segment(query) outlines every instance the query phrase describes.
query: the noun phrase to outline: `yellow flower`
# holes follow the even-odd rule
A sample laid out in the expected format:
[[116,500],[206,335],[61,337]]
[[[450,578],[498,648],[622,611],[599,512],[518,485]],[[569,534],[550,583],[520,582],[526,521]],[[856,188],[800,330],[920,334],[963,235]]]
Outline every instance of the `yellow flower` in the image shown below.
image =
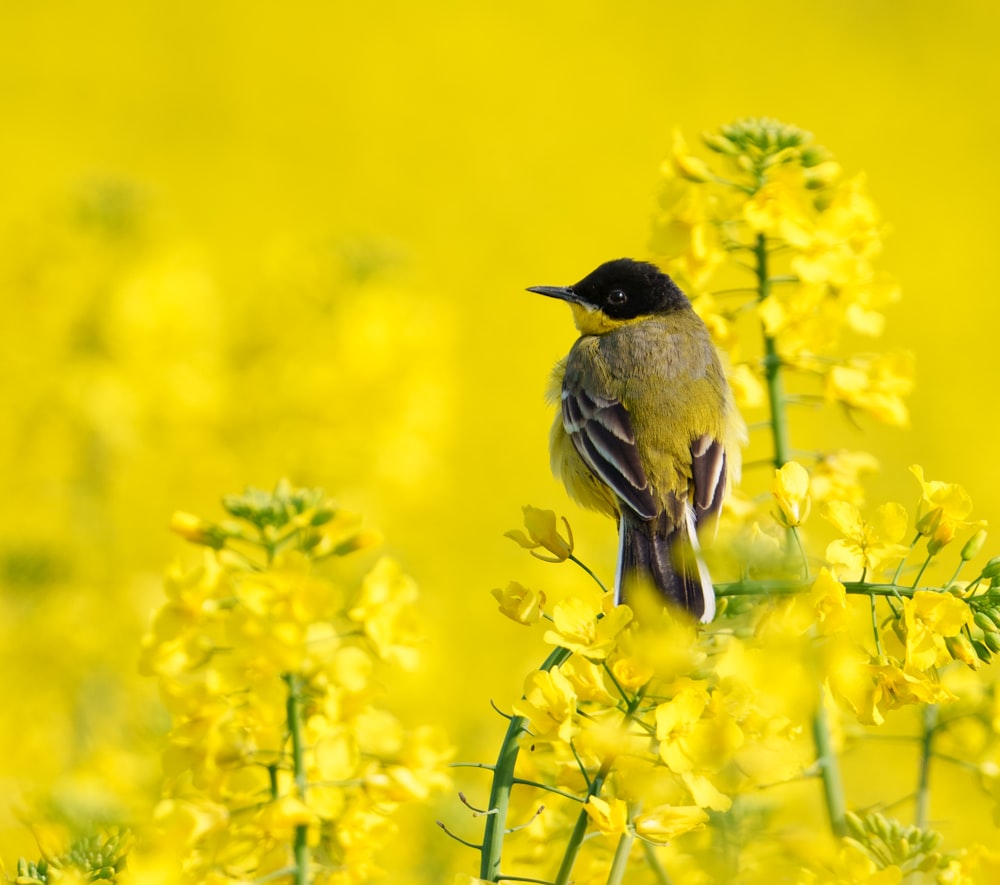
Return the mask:
[[383,556],[363,579],[361,595],[348,613],[351,619],[361,624],[382,658],[394,662],[407,669],[415,668],[417,661],[417,652],[415,647],[418,637],[415,624],[414,607],[417,597],[417,587],[412,579],[403,573],[397,562]]
[[672,700],[659,705],[655,710],[656,730],[660,757],[674,772],[717,771],[743,742],[743,735],[738,725],[724,712],[717,712],[712,708],[710,695],[702,688],[692,686],[681,690]]
[[874,456],[866,452],[856,452],[845,450],[840,450],[825,455],[812,471],[810,489],[813,499],[817,501],[838,500],[846,501],[860,507],[864,502],[864,490],[860,480],[863,475],[877,472],[880,463]]
[[839,401],[850,407],[870,414],[878,420],[892,426],[907,426],[909,417],[908,410],[902,398],[913,390],[913,359],[911,354],[898,351],[871,358],[855,357],[845,364],[833,366],[826,375],[826,396],[829,401]]
[[553,628],[544,634],[545,641],[563,647],[592,659],[604,659],[614,650],[618,636],[633,618],[632,610],[627,606],[621,605],[614,608],[606,615],[599,617],[601,610],[580,597],[572,596],[556,604],[553,611]]
[[910,470],[916,478],[921,487],[921,499],[918,505],[916,527],[919,534],[928,536],[927,551],[933,555],[953,540],[958,529],[973,526],[985,526],[984,522],[971,522],[966,520],[972,509],[972,499],[961,485],[936,481],[925,481],[921,465],[912,465]]
[[808,517],[811,505],[809,493],[809,475],[805,468],[795,461],[789,461],[776,471],[772,485],[772,494],[779,507],[779,511],[774,513],[775,518],[787,528],[796,527],[802,524]]
[[812,238],[810,215],[803,171],[801,167],[788,164],[771,169],[768,174],[768,179],[743,206],[743,218],[754,232],[779,237],[795,245],[807,243]]
[[579,654],[574,654],[560,666],[560,671],[571,683],[580,699],[594,701],[614,707],[617,698],[608,691],[603,667]]
[[918,670],[924,670],[948,662],[951,657],[944,638],[957,635],[963,627],[972,623],[973,618],[969,605],[951,594],[924,590],[917,590],[912,597],[903,601],[904,622],[906,630],[906,664]]
[[852,574],[877,573],[886,566],[903,558],[909,549],[898,542],[905,536],[908,515],[901,505],[894,503],[882,504],[876,511],[874,520],[871,525],[862,518],[857,507],[845,501],[830,501],[823,506],[822,515],[836,527],[845,537],[831,542],[826,549],[826,558],[833,565],[842,567]]
[[820,635],[835,633],[845,625],[847,613],[847,601],[845,587],[828,568],[823,568],[808,592],[794,594],[777,606],[773,614],[765,617],[758,628],[758,635],[762,635],[764,626],[776,626],[779,630],[789,631],[794,635],[801,635],[813,629]]
[[634,827],[637,835],[651,842],[665,844],[685,833],[704,828],[709,816],[700,806],[677,806],[663,805],[642,813],[634,820]]
[[529,625],[535,623],[540,619],[546,598],[544,592],[531,590],[516,582],[510,582],[504,590],[497,588],[490,591],[499,603],[499,609],[504,615],[520,624]]
[[614,799],[607,801],[593,795],[588,797],[584,810],[601,833],[605,835],[622,835],[628,830],[628,805],[624,800]]
[[883,725],[886,712],[905,705],[950,702],[956,699],[954,694],[923,672],[911,670],[909,666],[904,667],[893,657],[870,658],[860,649],[840,648],[827,666],[831,688],[853,709],[862,724]]
[[515,714],[526,718],[530,721],[534,735],[540,739],[559,740],[568,743],[573,735],[576,706],[576,694],[571,682],[556,668],[550,671],[532,671],[525,680],[524,698],[514,703],[512,707]]
[[634,655],[618,655],[611,665],[612,673],[619,684],[626,690],[635,691],[647,684],[654,674],[654,668],[649,662],[645,661]]
[[[507,531],[504,536],[510,538],[523,547],[530,550],[533,556],[547,562],[563,562],[572,555],[574,544],[571,528],[566,518],[562,517],[568,537],[564,539],[558,532],[555,512],[526,505],[522,507],[524,522],[528,535],[518,529]],[[551,557],[542,555],[536,552],[536,548],[543,548],[551,553]]]

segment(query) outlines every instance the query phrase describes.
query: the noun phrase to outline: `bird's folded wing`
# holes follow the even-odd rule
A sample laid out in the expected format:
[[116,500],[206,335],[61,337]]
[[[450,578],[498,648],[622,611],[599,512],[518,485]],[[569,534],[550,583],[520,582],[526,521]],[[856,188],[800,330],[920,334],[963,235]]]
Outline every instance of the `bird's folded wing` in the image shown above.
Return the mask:
[[704,518],[717,515],[721,508],[726,486],[727,470],[726,454],[722,443],[707,433],[696,439],[691,445],[692,465],[692,499],[694,507],[694,517],[696,525]]
[[618,498],[641,518],[652,519],[660,510],[641,463],[629,414],[621,402],[587,389],[568,373],[562,385],[561,408],[563,425],[580,456],[590,469],[608,485]]

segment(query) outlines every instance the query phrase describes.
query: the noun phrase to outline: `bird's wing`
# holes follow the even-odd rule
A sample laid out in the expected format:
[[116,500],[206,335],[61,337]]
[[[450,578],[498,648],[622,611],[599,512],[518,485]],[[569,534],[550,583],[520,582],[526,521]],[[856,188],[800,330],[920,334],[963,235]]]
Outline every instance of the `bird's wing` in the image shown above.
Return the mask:
[[703,519],[717,515],[721,508],[726,486],[727,472],[727,462],[726,453],[722,442],[708,434],[703,434],[694,441],[691,446],[692,465],[691,498],[694,510],[694,519],[697,527]]
[[641,463],[631,420],[622,402],[585,388],[578,376],[568,372],[563,380],[561,396],[561,410],[563,425],[581,458],[591,470],[607,484],[618,498],[642,519],[653,519],[661,509],[653,494]]

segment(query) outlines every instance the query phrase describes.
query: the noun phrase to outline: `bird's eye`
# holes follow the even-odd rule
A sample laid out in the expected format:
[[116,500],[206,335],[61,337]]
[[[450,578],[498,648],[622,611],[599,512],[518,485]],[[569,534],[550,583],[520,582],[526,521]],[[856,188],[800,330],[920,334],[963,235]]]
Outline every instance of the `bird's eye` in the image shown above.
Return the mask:
[[625,292],[620,289],[615,289],[610,292],[607,297],[607,302],[609,305],[618,306],[625,304],[627,302],[628,298]]

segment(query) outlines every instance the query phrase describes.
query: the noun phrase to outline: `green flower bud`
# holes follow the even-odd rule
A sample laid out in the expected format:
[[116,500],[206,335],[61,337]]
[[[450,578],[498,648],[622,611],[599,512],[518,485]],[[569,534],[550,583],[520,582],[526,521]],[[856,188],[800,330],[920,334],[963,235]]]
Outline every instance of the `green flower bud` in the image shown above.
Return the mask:
[[716,152],[731,156],[735,156],[740,153],[740,149],[734,142],[722,135],[717,135],[710,133],[702,133],[702,142],[710,149]]
[[960,633],[954,636],[944,637],[945,644],[952,658],[965,664],[971,669],[978,670],[981,662],[976,650],[967,637]]
[[972,640],[972,644],[979,659],[985,663],[990,663],[993,656],[991,650],[982,642],[978,640]]
[[994,653],[1000,653],[1000,634],[994,632],[989,633],[985,633],[983,640],[985,645]]
[[880,813],[875,813],[869,817],[869,823],[873,826],[875,833],[888,843],[892,840],[894,833],[889,821]]
[[855,813],[847,811],[844,816],[844,821],[850,834],[859,840],[864,841],[868,835],[862,819]]
[[963,547],[960,554],[963,561],[969,561],[979,554],[986,540],[987,534],[986,529],[980,529],[969,539]]
[[989,560],[982,570],[982,576],[991,579],[1000,578],[1000,556],[995,556]]
[[975,625],[988,634],[995,633],[997,628],[992,619],[983,611],[975,611],[973,617]]

